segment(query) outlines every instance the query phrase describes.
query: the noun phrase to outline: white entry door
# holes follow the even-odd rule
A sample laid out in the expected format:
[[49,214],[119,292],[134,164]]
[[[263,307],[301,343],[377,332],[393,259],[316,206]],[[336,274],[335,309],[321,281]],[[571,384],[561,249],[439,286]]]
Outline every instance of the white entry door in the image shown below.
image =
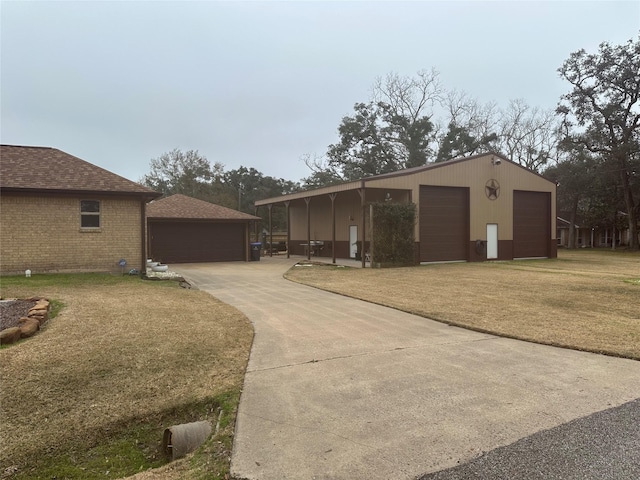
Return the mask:
[[357,225],[350,225],[349,236],[350,250],[349,248],[350,254],[350,258],[356,258],[357,254],[358,229]]
[[498,259],[498,224],[487,224],[487,230],[486,234],[487,242],[487,259]]

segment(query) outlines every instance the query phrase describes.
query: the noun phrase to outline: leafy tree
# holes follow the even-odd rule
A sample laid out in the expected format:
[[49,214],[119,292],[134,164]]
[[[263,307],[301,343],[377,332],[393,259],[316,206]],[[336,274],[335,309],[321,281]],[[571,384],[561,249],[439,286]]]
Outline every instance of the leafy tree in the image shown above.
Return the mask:
[[150,161],[150,173],[142,177],[141,183],[155,190],[168,195],[179,193],[195,197],[202,196],[209,188],[211,181],[220,176],[223,166],[217,162],[212,168],[206,157],[199,154],[197,150],[190,150],[183,152],[177,148]]
[[639,208],[637,202],[639,177],[638,173],[640,149],[640,38],[635,41],[631,40],[622,45],[601,44],[597,53],[589,54],[583,49],[573,53],[558,70],[561,77],[570,83],[572,90],[561,98],[557,111],[563,118],[568,131],[566,141],[574,144],[578,144],[601,157],[607,170],[617,174],[619,187],[623,195],[630,237],[630,249],[639,249],[638,230]]
[[497,140],[498,136],[494,133],[478,138],[472,135],[468,128],[463,126],[458,126],[454,123],[450,123],[446,134],[441,140],[440,146],[435,162],[442,162],[454,158],[472,155],[492,150],[491,144]]
[[440,100],[440,87],[435,70],[430,72],[420,72],[413,78],[389,74],[384,79],[378,78],[373,88],[373,99],[367,103],[355,103],[353,116],[344,116],[338,130],[341,141],[329,146],[327,154],[329,175],[325,177],[314,176],[313,181],[332,180],[338,177],[347,181],[426,164],[432,154],[431,147],[435,133],[434,126],[431,120],[433,105]]
[[403,77],[393,73],[388,74],[384,79],[377,77],[373,87],[373,94],[374,100],[381,111],[386,127],[382,130],[386,138],[394,148],[396,157],[401,159],[402,168],[410,168],[425,165],[433,154],[431,144],[435,139],[435,131],[432,119],[434,106],[442,103],[442,87],[439,81],[439,73],[433,69],[420,71],[413,77]]
[[302,187],[304,190],[318,188],[325,186],[333,185],[344,181],[343,177],[328,163],[325,157],[320,157],[316,155],[306,154],[302,158],[302,159],[306,165],[312,172],[310,176],[302,179]]
[[[241,166],[240,168],[223,173],[223,181],[229,190],[235,195],[236,201],[234,208],[247,213],[254,214],[255,210],[255,201],[267,198],[280,196],[297,191],[300,187],[298,183],[282,179],[278,179],[269,176],[265,176],[254,168],[248,168]],[[286,221],[285,210],[282,208],[276,208],[272,210],[272,219],[273,225],[276,230],[286,229]],[[258,214],[263,220],[263,226],[268,226],[268,210],[265,208],[258,210]]]
[[[557,200],[558,212],[569,212],[568,222],[570,222],[568,248],[576,248],[576,236],[575,225],[579,218],[590,222],[594,222],[591,200],[596,197],[597,188],[595,182],[597,178],[598,166],[597,160],[584,149],[569,150],[561,161],[547,168],[544,173],[545,177],[557,183]],[[597,222],[589,224],[594,226],[601,222]]]
[[339,173],[342,178],[347,181],[397,170],[399,169],[392,147],[383,137],[381,121],[381,111],[371,102],[367,104],[359,103],[354,106],[355,115],[344,117],[338,129],[340,137],[340,142],[329,146],[327,154],[330,167]]
[[439,138],[439,148],[435,161],[439,162],[454,158],[472,155],[493,150],[498,150],[497,143],[498,138],[496,133],[498,125],[497,117],[499,112],[495,103],[490,103],[483,105],[463,92],[454,90],[448,93],[444,101],[445,106],[448,111],[448,127],[446,133]]

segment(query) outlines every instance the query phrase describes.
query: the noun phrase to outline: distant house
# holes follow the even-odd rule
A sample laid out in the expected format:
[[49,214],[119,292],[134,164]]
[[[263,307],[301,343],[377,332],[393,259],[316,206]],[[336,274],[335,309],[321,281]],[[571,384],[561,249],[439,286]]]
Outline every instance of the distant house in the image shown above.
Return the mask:
[[250,258],[249,236],[252,225],[261,218],[180,194],[152,201],[147,207],[149,256],[154,260],[166,263],[182,263],[246,261]]
[[[576,240],[575,247],[580,248],[591,247],[596,248],[600,247],[625,246],[630,243],[630,232],[625,222],[620,222],[617,229],[613,226],[610,220],[607,226],[593,225],[578,216],[574,224]],[[569,219],[571,214],[565,212],[559,212],[556,223],[557,227],[557,235],[558,247],[569,248],[569,232],[571,223]],[[619,220],[626,220],[627,213],[619,211],[617,214]]]
[[161,194],[55,148],[5,145],[0,145],[0,272],[4,274],[19,273],[29,269],[35,272],[100,271],[120,271],[120,260],[126,260],[125,269],[142,269],[146,266],[145,217],[145,204]]
[[[587,227],[581,220],[579,225],[577,219],[574,225],[576,239],[575,246],[576,248],[593,247],[595,242],[593,234],[595,230],[590,227]],[[569,236],[571,223],[569,214],[561,212],[556,221],[557,231],[557,241],[558,247],[569,247]]]
[[[369,253],[371,233],[370,204],[376,202],[414,203],[418,211],[414,232],[414,263],[461,261],[508,260],[516,258],[552,258],[557,256],[556,225],[556,184],[496,153],[487,153],[365,178],[359,180],[257,201],[255,207],[284,208],[289,222],[287,245],[289,254],[314,255],[337,258],[361,258],[364,265]],[[375,245],[371,254],[375,264]],[[365,255],[358,255],[360,247]]]

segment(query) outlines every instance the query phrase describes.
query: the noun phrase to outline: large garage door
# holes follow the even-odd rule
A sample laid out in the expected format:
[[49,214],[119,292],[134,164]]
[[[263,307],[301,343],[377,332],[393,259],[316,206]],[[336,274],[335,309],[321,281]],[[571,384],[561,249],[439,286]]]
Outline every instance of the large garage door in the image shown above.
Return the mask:
[[469,244],[469,193],[468,188],[431,186],[420,186],[420,262],[468,260]]
[[546,192],[514,191],[513,208],[513,258],[542,257],[549,257],[550,230],[551,223],[550,219],[551,211],[550,205],[551,197],[550,193]]
[[150,227],[150,255],[156,260],[166,263],[186,263],[232,261],[245,261],[245,228],[244,224],[162,222],[151,222]]

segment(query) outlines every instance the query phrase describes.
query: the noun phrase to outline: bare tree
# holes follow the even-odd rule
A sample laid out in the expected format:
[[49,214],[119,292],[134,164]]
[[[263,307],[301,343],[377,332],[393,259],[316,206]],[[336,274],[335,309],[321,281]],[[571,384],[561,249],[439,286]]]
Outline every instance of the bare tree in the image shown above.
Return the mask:
[[537,107],[531,107],[523,99],[509,101],[508,107],[501,112],[501,118],[499,124],[498,149],[514,161],[533,171],[538,172],[547,164],[556,160],[559,137],[559,120],[553,110],[544,110]]
[[443,88],[439,80],[439,74],[436,69],[419,71],[415,76],[401,76],[396,73],[389,73],[384,78],[380,77],[376,78],[372,90],[373,101],[379,110],[381,119],[385,124],[380,132],[394,151],[393,155],[401,160],[397,163],[404,168],[418,166],[426,164],[432,154],[432,147],[436,133],[433,120],[434,108],[442,104],[443,98]]
[[496,102],[491,102],[484,105],[464,92],[454,90],[447,93],[443,103],[448,115],[448,127],[438,137],[439,146],[436,161],[443,161],[456,157],[470,155],[496,149],[499,113]]

